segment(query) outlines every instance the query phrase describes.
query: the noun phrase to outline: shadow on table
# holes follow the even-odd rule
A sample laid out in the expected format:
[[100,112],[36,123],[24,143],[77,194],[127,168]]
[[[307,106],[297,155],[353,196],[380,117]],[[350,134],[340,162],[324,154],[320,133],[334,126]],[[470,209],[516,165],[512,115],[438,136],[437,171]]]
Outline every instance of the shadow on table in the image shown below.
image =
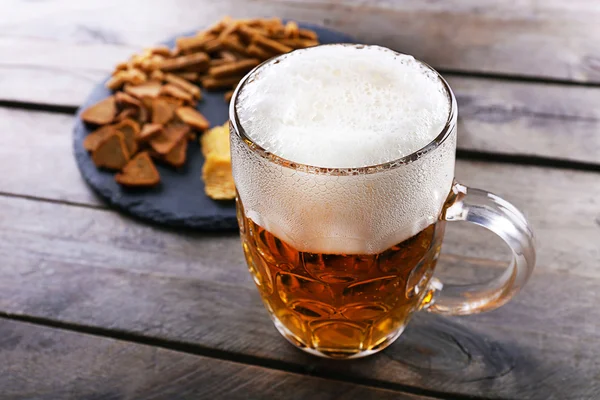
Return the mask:
[[[400,338],[392,345],[380,353],[370,357],[353,361],[313,360],[312,367],[319,373],[330,377],[397,389],[408,389],[421,394],[452,393],[490,398],[573,398],[571,388],[575,385],[590,386],[568,363],[554,366],[552,362],[539,362],[547,356],[516,343],[517,332],[506,334],[506,329],[494,334],[494,328],[479,326],[455,317],[446,317],[425,313],[417,313]],[[559,377],[570,377],[567,385]]]

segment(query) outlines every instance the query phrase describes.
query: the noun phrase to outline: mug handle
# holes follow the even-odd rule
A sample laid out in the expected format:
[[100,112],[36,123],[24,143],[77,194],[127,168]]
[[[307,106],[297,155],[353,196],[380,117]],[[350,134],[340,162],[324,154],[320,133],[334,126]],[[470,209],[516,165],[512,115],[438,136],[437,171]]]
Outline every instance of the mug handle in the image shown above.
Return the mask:
[[518,293],[527,281],[533,270],[535,263],[535,252],[532,230],[522,213],[510,203],[491,193],[478,189],[468,188],[455,181],[442,218],[447,221],[466,221],[483,227],[493,232],[505,241],[512,251],[512,259],[506,271],[501,275],[486,283],[467,285],[445,285],[438,279],[434,277],[429,284],[434,296],[425,296],[431,300],[425,306],[427,311],[445,315],[468,315],[493,310],[505,304]]

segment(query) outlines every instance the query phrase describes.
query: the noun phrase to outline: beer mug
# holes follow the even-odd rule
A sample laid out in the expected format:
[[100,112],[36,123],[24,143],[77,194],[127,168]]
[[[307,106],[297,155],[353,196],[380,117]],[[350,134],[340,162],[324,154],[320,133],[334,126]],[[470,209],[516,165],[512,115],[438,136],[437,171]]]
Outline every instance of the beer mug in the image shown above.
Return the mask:
[[[239,84],[230,103],[232,169],[237,191],[237,215],[246,262],[265,306],[278,331],[295,346],[315,355],[333,358],[357,358],[383,350],[401,335],[412,314],[420,310],[448,315],[468,315],[498,308],[514,297],[530,277],[535,261],[532,232],[522,213],[504,199],[486,191],[468,188],[453,180],[457,129],[457,103],[449,85],[433,68],[412,58],[377,46],[335,44],[303,49],[271,59],[251,71]],[[467,221],[486,228],[500,236],[512,250],[512,262],[502,275],[482,285],[445,285],[434,275],[447,221]]]

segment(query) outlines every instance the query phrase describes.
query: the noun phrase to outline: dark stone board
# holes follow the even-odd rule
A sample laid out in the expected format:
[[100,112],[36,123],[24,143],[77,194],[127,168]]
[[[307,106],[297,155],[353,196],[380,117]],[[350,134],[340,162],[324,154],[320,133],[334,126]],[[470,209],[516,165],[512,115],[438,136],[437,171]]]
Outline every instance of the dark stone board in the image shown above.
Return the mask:
[[[82,110],[110,95],[111,91],[103,86],[108,78],[96,87],[77,112],[74,130],[74,152],[79,169],[86,182],[111,206],[143,220],[165,225],[211,231],[237,229],[235,201],[215,201],[205,195],[201,172],[204,161],[198,142],[189,142],[186,166],[178,170],[157,164],[161,179],[160,186],[150,189],[131,189],[123,188],[115,182],[113,172],[97,169],[83,145],[83,139],[94,129],[82,122],[79,116]],[[211,126],[221,125],[228,120],[228,105],[223,98],[224,92],[212,92],[203,91],[203,99],[196,108],[210,121]],[[321,27],[300,23],[301,27],[313,29],[318,33],[321,43],[350,43],[355,42],[350,36]],[[172,39],[164,43],[172,47],[176,40]]]

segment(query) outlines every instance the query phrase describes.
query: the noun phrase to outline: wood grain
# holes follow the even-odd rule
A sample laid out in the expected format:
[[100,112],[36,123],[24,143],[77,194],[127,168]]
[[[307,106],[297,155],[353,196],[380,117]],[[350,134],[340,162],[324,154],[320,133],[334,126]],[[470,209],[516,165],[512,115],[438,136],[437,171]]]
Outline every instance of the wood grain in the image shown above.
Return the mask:
[[458,148],[464,150],[489,152],[501,154],[545,157],[554,159],[576,161],[600,165],[600,112],[595,105],[600,103],[600,88],[593,87],[580,87],[556,84],[539,84],[477,78],[458,77],[450,75],[447,78],[456,95],[459,108]]
[[3,400],[29,399],[44,400],[67,399],[223,399],[270,399],[279,397],[284,392],[289,399],[331,399],[335,398],[424,400],[432,398],[312,377],[173,351],[154,347],[34,325],[26,323],[0,319],[0,384]]
[[[600,226],[597,222],[598,177],[596,173],[458,161],[457,168],[459,179],[469,184],[485,186],[504,195],[525,211],[538,232],[539,262],[536,273],[523,293],[511,304],[493,313],[462,319],[426,319],[414,335],[406,334],[407,345],[396,352],[397,345],[370,363],[356,363],[359,367],[324,364],[289,347],[273,328],[263,308],[245,266],[236,234],[219,236],[183,233],[146,226],[108,210],[0,196],[0,258],[6,267],[0,269],[0,310],[5,313],[37,317],[180,342],[197,349],[212,349],[289,363],[297,368],[312,368],[317,362],[319,374],[386,385],[408,385],[428,390],[473,395],[496,393],[498,398],[536,398],[538,393],[549,398],[593,398],[599,371],[597,349],[599,316],[596,311],[599,256],[597,238]],[[489,260],[503,255],[486,236],[460,229],[447,235],[440,269],[460,282],[477,281],[500,270],[500,263]],[[573,387],[556,385],[557,380],[573,382]],[[465,254],[483,259],[466,259]]]
[[[0,37],[0,50],[11,56],[3,57],[0,63],[0,77],[3,90],[7,95],[1,96],[3,100],[73,106],[80,104],[93,86],[104,79],[109,74],[116,63],[127,59],[138,49],[134,47],[120,46],[112,44],[92,43],[78,44],[43,39]],[[66,99],[78,99],[74,102],[70,102]]]
[[564,2],[556,0],[541,2],[526,0],[507,2],[496,0],[483,3],[476,0],[435,2],[382,0],[366,2],[362,0],[339,1],[335,0],[262,0],[249,3],[241,0],[230,0],[217,2],[185,0],[149,3],[144,1],[117,2],[54,0],[34,4],[19,0],[5,0],[0,11],[5,17],[0,25],[5,36],[49,39],[64,42],[145,46],[184,31],[197,29],[207,25],[226,14],[236,17],[275,16],[322,24],[354,35],[362,41],[377,43],[414,55],[441,69],[505,75],[509,74],[584,82],[600,82],[599,54],[600,32],[597,22],[600,18],[600,8],[597,3],[587,0]]
[[[527,83],[503,80],[460,77],[448,73],[447,77],[457,96],[459,107],[459,149],[502,154],[534,156],[596,164],[600,164],[600,113],[595,105],[600,102],[600,88],[551,84]],[[88,96],[94,86],[103,80],[117,62],[127,58],[132,49],[108,45],[85,45],[58,43],[51,55],[41,51],[50,45],[45,41],[27,39],[27,46],[10,38],[0,38],[0,53],[13,53],[13,57],[0,60],[0,67],[2,71],[2,88],[0,100],[63,106],[76,108]],[[16,112],[6,112],[0,109],[4,117],[0,125],[12,128],[17,123],[22,131],[29,124],[30,128],[40,129],[39,123],[30,118],[19,121],[23,115]],[[70,124],[64,123],[64,130],[70,129]],[[58,126],[58,122],[48,124],[53,128]],[[71,63],[65,64],[65,59],[71,59]]]
[[5,171],[0,182],[0,192],[28,196],[34,196],[46,193],[43,197],[54,200],[72,202],[96,206],[102,203],[85,184],[78,170],[72,150],[73,134],[72,136],[73,116],[69,115],[33,112],[22,110],[0,108],[0,129],[5,142],[0,148],[0,170]]
[[[572,275],[540,272],[534,274],[528,287],[512,303],[497,311],[467,318],[448,318],[424,314],[417,315],[399,341],[381,354],[365,359],[343,363],[315,358],[292,348],[274,329],[254,288],[227,283],[207,282],[199,279],[179,278],[126,270],[125,266],[110,268],[95,268],[79,263],[41,259],[35,255],[21,255],[6,263],[11,267],[0,269],[0,311],[13,316],[22,315],[101,329],[103,334],[130,335],[131,339],[158,338],[201,354],[209,349],[212,355],[231,358],[243,356],[258,364],[277,363],[281,368],[354,382],[393,388],[408,386],[436,394],[445,393],[452,398],[460,396],[480,396],[504,399],[594,399],[600,388],[600,348],[596,345],[600,339],[597,280]],[[476,276],[485,270],[487,263],[474,260],[468,266]],[[445,259],[450,268],[463,268],[466,261],[459,260],[461,267],[451,259]],[[232,266],[245,274],[244,265]]]
[[[0,310],[5,313],[37,317],[185,343],[197,350],[207,348],[287,363],[295,368],[308,368],[325,376],[342,376],[348,380],[395,387],[407,385],[428,390],[480,396],[494,393],[499,398],[588,398],[598,389],[597,320],[598,246],[591,238],[598,236],[597,212],[598,182],[596,173],[458,161],[457,174],[465,183],[484,186],[505,195],[525,211],[538,231],[540,250],[538,272],[523,293],[511,304],[493,313],[465,319],[416,319],[418,330],[404,336],[406,347],[396,345],[380,357],[347,365],[330,364],[304,355],[289,347],[272,327],[246,271],[236,236],[191,235],[146,226],[107,210],[0,196],[0,258],[6,267],[0,269]],[[467,281],[480,278],[483,271],[497,272],[499,265],[488,259],[496,254],[480,236],[460,231],[454,236],[448,233],[444,249],[449,253],[479,255],[486,260],[471,260],[456,256],[444,257],[441,267]],[[558,385],[556,381],[571,381],[573,385]],[[36,182],[41,186],[48,175]]]
[[[600,227],[596,221],[599,217],[600,182],[597,173],[458,160],[456,168],[456,178],[470,186],[483,188],[501,195],[523,210],[532,223],[538,238],[540,263],[552,269],[592,276],[600,276],[600,271],[595,267],[600,259],[598,242],[589,239],[600,235]],[[0,108],[0,128],[4,133],[5,145],[0,147],[0,170],[10,171],[0,182],[0,193],[38,198],[101,207],[102,203],[96,198],[80,177],[72,157],[71,118],[63,115],[40,112],[31,112]],[[181,242],[190,241],[204,250],[206,237],[184,238],[174,233],[168,233],[138,224],[132,225],[131,221],[110,213],[89,213],[85,210],[64,208],[65,218],[58,220],[41,205],[23,204],[21,210],[15,210],[0,220],[0,224],[6,229],[22,225],[29,215],[31,223],[37,229],[48,229],[47,236],[58,238],[65,234],[73,236],[73,231],[98,230],[108,237],[131,231],[124,240],[137,243],[143,239],[151,242],[164,240],[179,247]],[[461,229],[454,226],[453,233],[446,236],[445,248],[452,253],[483,258],[503,259],[507,252],[488,236],[475,234],[473,228]],[[28,239],[24,242],[42,248],[46,245],[37,239]],[[132,258],[139,261],[140,265],[153,264],[148,261],[138,255]],[[199,259],[214,252],[194,252]],[[235,251],[236,262],[242,259],[236,245]],[[169,260],[165,258],[164,264],[161,268],[168,270]],[[119,242],[115,238],[108,242],[109,247]],[[74,244],[67,246],[81,246],[76,236]],[[100,246],[104,240],[96,240],[95,244]],[[214,237],[214,243],[225,243]],[[20,164],[28,168],[16,168]]]

